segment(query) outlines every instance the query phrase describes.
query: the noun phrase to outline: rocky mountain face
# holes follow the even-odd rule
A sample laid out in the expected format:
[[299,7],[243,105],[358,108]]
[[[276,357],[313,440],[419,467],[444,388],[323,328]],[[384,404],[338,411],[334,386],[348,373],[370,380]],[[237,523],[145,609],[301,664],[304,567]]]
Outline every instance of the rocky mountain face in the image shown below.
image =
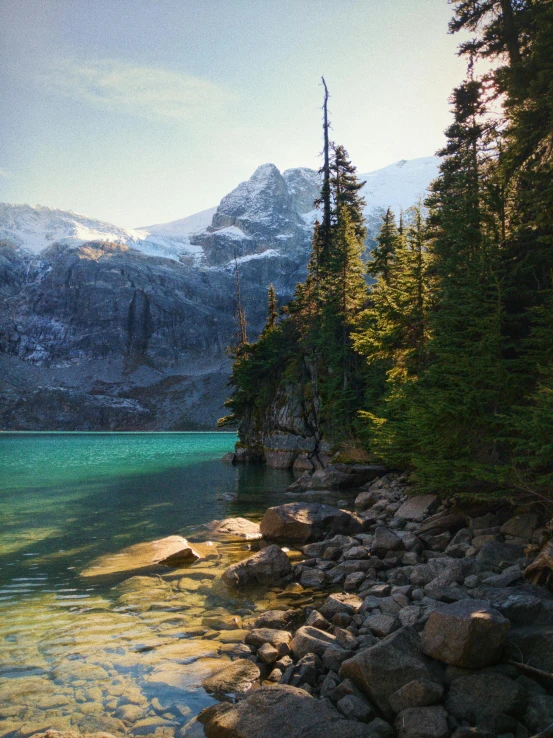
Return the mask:
[[[0,204],[0,337],[0,429],[178,429],[211,428],[222,414],[230,367],[225,348],[234,341],[235,270],[238,265],[250,336],[254,338],[264,324],[267,286],[273,283],[282,302],[289,299],[297,282],[304,279],[314,217],[313,202],[319,191],[319,175],[310,169],[292,169],[281,173],[272,163],[259,167],[249,180],[224,197],[218,207],[172,223],[129,230],[64,211]],[[366,176],[367,217],[377,222],[382,197],[399,196],[396,205],[409,206],[437,172],[434,157],[396,165]]]

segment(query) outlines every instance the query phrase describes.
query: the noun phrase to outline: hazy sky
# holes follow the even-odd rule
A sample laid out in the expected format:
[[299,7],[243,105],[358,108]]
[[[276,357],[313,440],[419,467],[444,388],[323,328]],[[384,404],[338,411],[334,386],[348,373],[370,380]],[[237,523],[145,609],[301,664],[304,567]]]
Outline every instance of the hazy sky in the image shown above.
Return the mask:
[[298,166],[318,167],[321,144],[321,74],[325,75],[331,94],[330,106],[334,140],[344,144],[360,171],[369,171],[393,162],[432,154],[443,142],[443,131],[449,121],[448,95],[464,75],[464,62],[454,55],[459,39],[446,34],[452,9],[445,0],[0,0],[0,200],[70,209],[125,226],[137,226],[173,220],[213,205],[260,164],[271,161],[281,169]]

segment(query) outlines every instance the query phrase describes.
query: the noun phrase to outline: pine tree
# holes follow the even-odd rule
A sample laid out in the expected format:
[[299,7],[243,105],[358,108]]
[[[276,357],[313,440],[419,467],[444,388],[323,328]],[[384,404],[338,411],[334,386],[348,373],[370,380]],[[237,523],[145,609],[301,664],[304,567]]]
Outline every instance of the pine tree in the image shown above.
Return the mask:
[[480,82],[470,79],[453,92],[454,122],[447,131],[448,139],[439,177],[429,198],[432,259],[437,282],[435,298],[437,306],[431,322],[432,339],[428,348],[432,361],[418,384],[410,412],[410,420],[416,442],[411,456],[416,478],[421,486],[428,489],[476,494],[486,491],[498,483],[501,465],[505,460],[496,439],[501,429],[502,415],[509,402],[509,380],[503,354],[502,262],[500,249],[496,239],[495,214],[489,210],[488,181],[483,153],[482,99]]
[[375,279],[382,275],[385,282],[388,282],[392,262],[398,245],[398,241],[400,234],[396,225],[395,218],[391,208],[388,208],[382,220],[381,228],[379,234],[376,239],[377,243],[377,247],[372,250],[371,257],[367,269],[368,274]]
[[268,310],[267,317],[266,330],[274,328],[277,322],[278,318],[278,306],[276,294],[273,284],[270,284],[268,292]]
[[[428,327],[431,299],[430,259],[426,245],[426,230],[421,205],[409,210],[411,224],[399,235],[390,210],[384,218],[378,246],[379,251],[384,246],[394,257],[384,259],[378,252],[370,267],[377,280],[370,290],[370,306],[359,317],[355,343],[357,350],[365,356],[371,370],[373,388],[371,410],[361,413],[370,425],[369,436],[373,453],[393,464],[408,464],[411,432],[406,411],[412,383],[416,381],[425,363],[429,334]],[[375,263],[381,263],[380,271],[376,272]],[[382,385],[382,370],[386,378]],[[382,388],[378,398],[376,388]]]

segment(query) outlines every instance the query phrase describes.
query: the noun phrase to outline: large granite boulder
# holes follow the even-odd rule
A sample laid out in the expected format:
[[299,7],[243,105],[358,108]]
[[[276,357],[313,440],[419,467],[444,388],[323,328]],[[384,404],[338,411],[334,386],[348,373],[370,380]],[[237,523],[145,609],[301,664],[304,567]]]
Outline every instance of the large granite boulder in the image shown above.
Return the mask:
[[422,633],[422,650],[428,656],[459,667],[473,669],[482,668],[497,661],[501,654],[510,626],[509,620],[489,605],[487,601],[464,599],[434,610],[430,615]]
[[116,553],[103,555],[92,562],[86,569],[81,572],[81,576],[88,578],[106,576],[131,572],[139,572],[161,566],[176,567],[192,563],[200,558],[199,546],[192,547],[186,539],[180,536],[169,536],[162,539],[133,545]]
[[390,717],[394,715],[389,698],[401,688],[413,680],[422,678],[434,682],[443,681],[439,668],[423,655],[419,635],[412,627],[404,627],[367,649],[363,650],[343,663],[339,672],[341,677],[350,679],[357,687],[373,701],[386,717]]
[[305,690],[287,685],[279,685],[257,689],[245,699],[234,705],[223,703],[207,708],[201,712],[198,718],[204,725],[206,738],[322,738],[376,738],[376,734],[367,725],[354,720],[347,720],[327,702],[314,699]]
[[288,557],[278,545],[271,545],[244,560],[231,565],[222,575],[223,581],[228,585],[234,587],[250,586],[257,584],[265,584],[278,582],[291,573],[292,567]]
[[294,502],[267,509],[259,527],[264,538],[275,541],[292,542],[301,544],[320,540],[330,533],[355,534],[362,531],[362,524],[355,515],[331,506],[319,503]]

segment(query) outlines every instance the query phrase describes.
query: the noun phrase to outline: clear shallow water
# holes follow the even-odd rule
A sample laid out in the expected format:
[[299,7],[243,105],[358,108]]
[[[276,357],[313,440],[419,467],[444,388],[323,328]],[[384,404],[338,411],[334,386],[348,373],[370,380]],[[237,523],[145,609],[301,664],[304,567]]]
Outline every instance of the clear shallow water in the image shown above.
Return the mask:
[[[200,688],[201,679],[241,653],[240,637],[231,631],[254,612],[310,602],[310,594],[292,586],[285,592],[277,588],[238,596],[219,582],[220,573],[233,561],[249,554],[245,544],[216,544],[207,558],[179,571],[163,568],[130,582],[129,575],[100,580],[86,579],[79,575],[99,555],[119,551],[131,544],[175,534],[202,539],[202,525],[212,520],[237,515],[258,519],[268,506],[291,500],[282,492],[290,482],[289,473],[220,463],[221,456],[234,447],[235,434],[207,433],[76,433],[14,434],[0,434],[0,735],[21,738],[49,727],[87,732],[103,730],[118,734],[155,735],[159,738],[203,735],[193,716],[213,700]],[[215,631],[204,623],[215,615],[235,621],[230,627]]]

